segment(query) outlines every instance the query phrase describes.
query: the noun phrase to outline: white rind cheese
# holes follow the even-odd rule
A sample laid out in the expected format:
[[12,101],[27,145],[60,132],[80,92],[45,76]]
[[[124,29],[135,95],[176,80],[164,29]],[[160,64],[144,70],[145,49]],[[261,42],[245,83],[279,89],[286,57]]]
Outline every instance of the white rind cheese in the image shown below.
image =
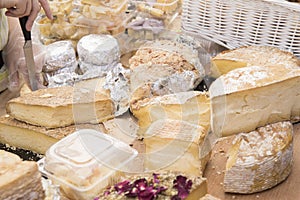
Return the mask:
[[224,181],[224,191],[234,193],[243,193],[245,194],[259,192],[271,188],[275,186],[287,178],[291,171],[293,162],[293,127],[292,122],[287,121],[267,125],[249,133],[244,133],[238,134],[233,142],[233,145],[229,151],[229,157],[226,166]]
[[299,121],[300,111],[300,68],[292,68],[281,66],[268,66],[267,68],[263,66],[250,66],[252,67],[247,67],[236,69],[226,74],[221,76],[213,82],[209,90],[211,101],[211,127],[213,132],[219,136],[227,136],[243,132],[248,132],[254,130],[258,127],[268,124],[286,120]]
[[151,125],[154,121],[164,119],[169,119],[182,120],[193,124],[203,126],[207,131],[210,127],[210,100],[207,92],[191,91],[187,91],[189,92],[184,92],[149,98],[139,101],[131,105],[131,111],[138,120],[139,126],[143,128]]
[[282,65],[288,67],[300,67],[300,60],[294,55],[290,52],[285,51],[275,47],[267,46],[244,46],[236,49],[224,51],[215,56],[212,60],[211,71],[211,76],[215,77],[219,77],[221,75],[225,74],[234,69],[239,68],[255,65],[263,66],[276,65]]
[[81,62],[92,64],[98,66],[103,66],[111,64],[115,62],[118,62],[120,58],[120,53],[119,46],[117,41],[114,37],[110,35],[91,34],[85,36],[80,39],[77,45],[77,50],[80,63]]
[[145,133],[143,139],[145,146],[145,156],[144,161],[145,171],[170,170],[180,171],[187,174],[198,176],[202,174],[209,159],[211,154],[210,148],[207,152],[201,152],[205,145],[209,145],[205,139],[208,133],[203,127],[194,125],[180,120],[160,120],[153,123]]

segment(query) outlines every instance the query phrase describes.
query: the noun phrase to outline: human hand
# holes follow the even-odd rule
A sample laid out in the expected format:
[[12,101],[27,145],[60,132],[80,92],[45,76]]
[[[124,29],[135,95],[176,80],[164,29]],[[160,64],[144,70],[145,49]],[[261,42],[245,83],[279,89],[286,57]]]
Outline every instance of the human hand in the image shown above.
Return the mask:
[[24,16],[28,16],[28,19],[26,24],[26,28],[29,32],[30,31],[37,16],[41,8],[41,6],[44,10],[46,15],[49,19],[53,19],[49,4],[47,0],[0,0],[0,9],[5,8],[7,9],[6,15],[12,17],[17,17],[19,18]]
[[[3,51],[3,56],[5,65],[8,69],[9,75],[9,83],[8,88],[12,91],[18,91],[24,82],[30,85],[29,81],[28,72],[23,49],[24,39],[21,28],[19,24],[19,19],[15,18],[8,17],[9,31],[10,32],[8,42]],[[33,41],[33,52],[35,64],[36,76],[38,83],[38,88],[43,88],[43,79],[41,75],[42,68],[44,64],[44,54],[43,45],[37,43]]]

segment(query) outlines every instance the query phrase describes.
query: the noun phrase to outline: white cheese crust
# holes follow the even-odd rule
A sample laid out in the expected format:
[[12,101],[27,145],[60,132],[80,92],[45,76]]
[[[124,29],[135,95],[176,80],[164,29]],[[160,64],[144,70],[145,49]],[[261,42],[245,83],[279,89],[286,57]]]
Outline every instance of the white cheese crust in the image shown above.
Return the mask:
[[238,134],[233,142],[233,145],[229,151],[229,157],[226,166],[224,181],[224,188],[225,192],[239,193],[243,193],[245,194],[259,192],[271,188],[275,186],[287,178],[291,171],[293,162],[293,127],[292,123],[288,121],[280,122],[261,127],[256,130],[249,133],[244,133]]
[[292,68],[281,66],[251,66],[233,70],[226,74],[221,76],[213,82],[209,90],[211,101],[211,124],[212,130],[216,135],[223,136],[227,136],[243,132],[247,132],[255,130],[255,128],[268,124],[286,120],[299,121],[300,111],[300,97],[299,93],[300,89],[300,68]]

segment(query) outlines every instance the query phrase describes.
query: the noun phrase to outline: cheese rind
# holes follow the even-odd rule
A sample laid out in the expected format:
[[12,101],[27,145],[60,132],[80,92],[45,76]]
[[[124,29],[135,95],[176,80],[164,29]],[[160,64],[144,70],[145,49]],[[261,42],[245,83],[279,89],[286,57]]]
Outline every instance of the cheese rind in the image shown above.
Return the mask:
[[226,74],[221,76],[212,83],[209,90],[211,101],[211,127],[213,132],[219,136],[227,136],[243,132],[248,132],[254,130],[258,127],[268,124],[286,120],[299,121],[300,111],[300,68],[292,68],[281,66],[268,66],[267,68],[263,66],[251,66],[242,68],[236,69]]
[[288,121],[285,121],[267,125],[249,133],[242,133],[236,136],[232,146],[229,150],[229,157],[226,164],[226,168],[224,180],[224,188],[225,192],[240,193],[248,194],[249,193],[260,192],[275,186],[287,178],[291,171],[293,162],[293,127],[292,123]]
[[215,56],[212,60],[211,71],[211,75],[214,77],[218,77],[221,75],[225,74],[234,69],[255,65],[265,66],[272,65],[280,65],[294,67],[300,67],[300,60],[295,56],[291,53],[280,49],[275,47],[267,46],[245,46],[231,50],[224,51]]
[[70,134],[74,132],[78,128],[89,128],[98,129],[104,131],[103,125],[99,124],[82,124],[77,126],[73,125],[65,127],[60,128],[48,129],[44,127],[36,126],[32,125],[16,120],[9,116],[0,116],[0,143],[7,144],[11,146],[20,148],[32,151],[41,154],[45,154],[49,147],[61,139]]
[[6,108],[8,114],[15,119],[34,125],[50,128],[65,127],[77,123],[98,123],[113,118],[114,114],[114,104],[110,97],[109,91],[105,90],[98,85],[87,86],[86,88],[79,86],[80,84],[73,87],[65,86],[57,88],[50,88],[38,90],[13,99],[8,102]]
[[153,122],[162,119],[169,119],[182,120],[193,124],[202,126],[208,130],[210,127],[210,100],[207,92],[191,91],[187,91],[189,92],[184,92],[149,98],[139,101],[131,105],[131,111],[138,120],[139,126],[143,128],[150,126]]
[[32,161],[23,161],[17,156],[11,153],[6,152],[2,150],[0,150],[0,199],[11,200],[18,199],[39,200],[44,198],[45,196],[42,185],[41,180],[41,175],[38,169],[36,162]]
[[145,145],[145,154],[144,161],[145,171],[169,170],[173,171],[175,170],[183,172],[183,173],[197,176],[202,175],[211,153],[211,148],[206,152],[201,152],[208,144],[204,141],[208,133],[203,127],[194,125],[180,120],[172,120],[158,120],[152,124],[143,136],[143,141]]

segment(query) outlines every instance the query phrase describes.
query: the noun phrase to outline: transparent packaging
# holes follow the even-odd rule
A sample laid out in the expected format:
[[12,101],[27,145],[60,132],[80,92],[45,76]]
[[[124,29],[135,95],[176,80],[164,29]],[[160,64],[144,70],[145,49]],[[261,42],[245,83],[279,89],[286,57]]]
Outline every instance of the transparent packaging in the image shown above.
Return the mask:
[[79,12],[84,16],[88,18],[95,19],[100,19],[109,17],[114,18],[114,17],[125,13],[127,9],[128,5],[128,1],[126,0],[115,0],[105,1],[85,0],[80,0],[76,2],[74,2],[75,9]]
[[[55,15],[68,15],[73,9],[73,0],[50,0],[48,1],[52,14]],[[44,10],[42,8],[41,13],[44,14]]]
[[126,14],[118,16],[118,20],[114,21],[104,20],[106,19],[97,20],[89,19],[81,17],[71,13],[71,14],[68,18],[64,17],[58,16],[52,21],[47,18],[48,17],[42,16],[38,17],[35,23],[35,29],[40,41],[44,44],[47,45],[60,40],[71,40],[76,43],[81,38],[86,35],[91,34],[105,34],[116,35],[125,32],[125,23],[124,19],[127,18]]
[[60,185],[61,192],[70,199],[79,200],[86,200],[95,198],[104,188],[118,180],[121,175],[128,170],[129,163],[137,156],[137,151],[132,148],[128,145],[106,134],[90,129],[81,129],[64,138],[50,147],[45,156],[46,157],[39,162],[40,171],[54,183],[52,184]]
[[133,6],[133,9],[148,18],[162,19],[166,25],[170,24],[178,15],[181,11],[181,1],[179,0],[131,0],[131,6]]

